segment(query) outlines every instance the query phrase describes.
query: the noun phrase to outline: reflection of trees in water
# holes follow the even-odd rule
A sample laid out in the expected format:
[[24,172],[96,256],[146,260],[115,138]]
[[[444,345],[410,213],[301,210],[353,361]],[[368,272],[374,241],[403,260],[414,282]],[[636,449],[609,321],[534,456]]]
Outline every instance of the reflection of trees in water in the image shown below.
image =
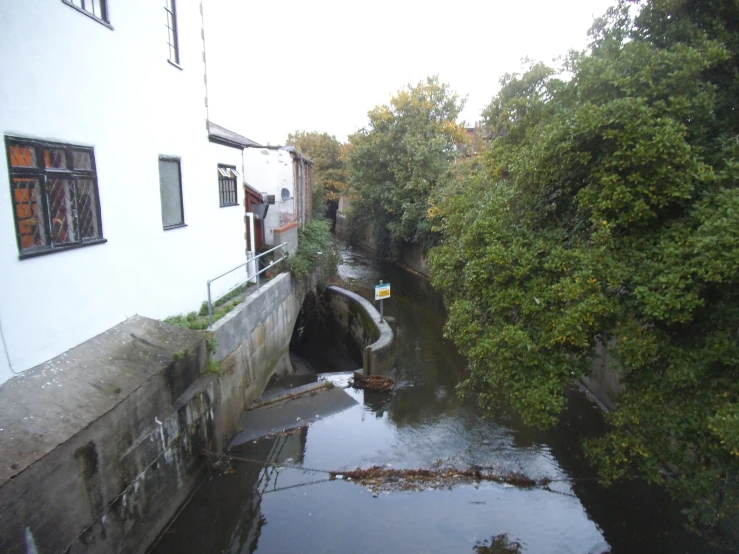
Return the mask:
[[[457,394],[456,387],[467,376],[466,361],[457,351],[453,344],[443,338],[444,316],[431,304],[419,304],[415,298],[408,298],[398,295],[394,300],[391,308],[386,307],[386,313],[396,318],[398,330],[396,337],[396,360],[397,379],[401,384],[392,396],[388,407],[392,421],[399,426],[417,423],[460,408],[463,403]],[[413,387],[404,387],[402,382],[412,383]]]

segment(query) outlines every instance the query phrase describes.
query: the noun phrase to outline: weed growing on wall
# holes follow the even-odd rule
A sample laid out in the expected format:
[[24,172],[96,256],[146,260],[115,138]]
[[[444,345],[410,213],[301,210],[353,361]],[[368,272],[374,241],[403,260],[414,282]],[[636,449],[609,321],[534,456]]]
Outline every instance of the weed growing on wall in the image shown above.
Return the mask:
[[312,272],[316,275],[319,285],[326,283],[336,272],[340,258],[340,251],[334,236],[331,232],[331,223],[324,219],[314,219],[299,230],[298,247],[296,251],[288,260],[289,269],[296,277],[301,278]]

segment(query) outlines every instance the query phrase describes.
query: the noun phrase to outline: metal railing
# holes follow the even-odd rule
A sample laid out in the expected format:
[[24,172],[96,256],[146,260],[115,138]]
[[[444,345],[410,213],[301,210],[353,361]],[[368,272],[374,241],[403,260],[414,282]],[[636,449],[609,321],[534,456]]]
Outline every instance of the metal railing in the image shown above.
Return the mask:
[[[285,242],[277,246],[250,258],[244,263],[212,279],[207,281],[207,301],[208,307],[209,327],[213,325],[213,305],[215,301],[226,296],[234,290],[254,279],[258,290],[260,285],[259,275],[287,258],[287,252],[286,247],[288,243]],[[213,282],[230,274],[243,267],[246,267],[246,281],[235,286],[216,297],[212,299],[211,286]],[[277,250],[282,249],[282,257],[276,260],[271,261],[267,266],[262,269],[257,271],[260,258]],[[249,268],[250,264],[253,264],[254,271],[250,273]]]

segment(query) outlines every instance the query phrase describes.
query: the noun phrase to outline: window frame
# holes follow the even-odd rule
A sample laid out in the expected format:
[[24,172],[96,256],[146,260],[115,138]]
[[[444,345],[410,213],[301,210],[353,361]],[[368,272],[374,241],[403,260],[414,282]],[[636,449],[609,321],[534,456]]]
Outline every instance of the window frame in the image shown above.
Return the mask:
[[[236,170],[236,166],[224,164],[218,164],[218,171],[219,207],[223,208],[226,207],[239,206],[238,195],[238,173]],[[224,203],[224,198],[227,194],[232,192],[224,190],[224,184],[233,182],[233,202]],[[225,177],[221,172],[222,169],[231,173],[231,176]]]
[[[177,163],[178,171],[178,178],[180,206],[181,222],[173,225],[164,225],[164,214],[162,211],[162,226],[164,231],[185,227],[187,226],[185,221],[184,206],[181,159],[180,157],[164,155],[160,155],[158,158],[158,169],[160,161],[173,162]],[[159,171],[160,181],[160,208],[163,208],[163,198],[161,198],[161,171]]]
[[[164,10],[165,9],[167,19],[165,25],[168,30],[168,34],[166,43],[168,46],[168,61],[178,67],[180,67],[180,55],[178,29],[177,18],[176,0],[165,0]],[[174,44],[170,44],[169,40],[170,31],[174,39]],[[170,28],[170,15],[171,17],[172,26]],[[170,1],[172,9],[169,9],[169,5]],[[174,52],[174,59],[172,59],[172,52]]]
[[[13,211],[13,216],[19,260],[100,244],[107,242],[103,232],[102,216],[94,147],[5,134],[5,145],[10,193],[10,204]],[[47,245],[24,250],[22,245],[21,222],[18,216],[14,178],[33,177],[38,179],[41,194],[38,203],[41,203],[43,232],[47,238]],[[48,178],[67,180],[72,188],[75,207],[72,215],[75,233],[79,238],[72,242],[54,244],[51,219],[52,215],[49,210]],[[79,203],[78,180],[92,181],[95,206],[92,214],[97,224],[97,237],[82,238],[79,226]],[[36,167],[13,167],[11,157],[11,149],[13,145],[33,148],[36,156]],[[66,168],[46,168],[43,153],[45,149],[63,150]],[[73,151],[89,153],[90,159],[90,169],[74,169]]]
[[110,22],[110,16],[107,3],[107,0],[99,0],[103,17],[99,17],[92,11],[87,10],[84,6],[86,2],[92,3],[92,0],[80,0],[81,6],[76,5],[73,0],[62,0],[62,3],[91,18],[101,24],[113,30],[113,28]]

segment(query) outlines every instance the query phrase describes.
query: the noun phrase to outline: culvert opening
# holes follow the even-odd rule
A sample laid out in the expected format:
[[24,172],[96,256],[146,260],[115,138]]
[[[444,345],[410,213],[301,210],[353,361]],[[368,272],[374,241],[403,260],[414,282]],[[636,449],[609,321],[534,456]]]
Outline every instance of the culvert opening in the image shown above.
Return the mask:
[[358,347],[347,337],[347,333],[341,323],[337,321],[331,311],[327,295],[322,291],[310,291],[306,296],[300,311],[291,337],[290,350],[291,358],[296,374],[314,374],[357,371],[362,369],[362,354]]

